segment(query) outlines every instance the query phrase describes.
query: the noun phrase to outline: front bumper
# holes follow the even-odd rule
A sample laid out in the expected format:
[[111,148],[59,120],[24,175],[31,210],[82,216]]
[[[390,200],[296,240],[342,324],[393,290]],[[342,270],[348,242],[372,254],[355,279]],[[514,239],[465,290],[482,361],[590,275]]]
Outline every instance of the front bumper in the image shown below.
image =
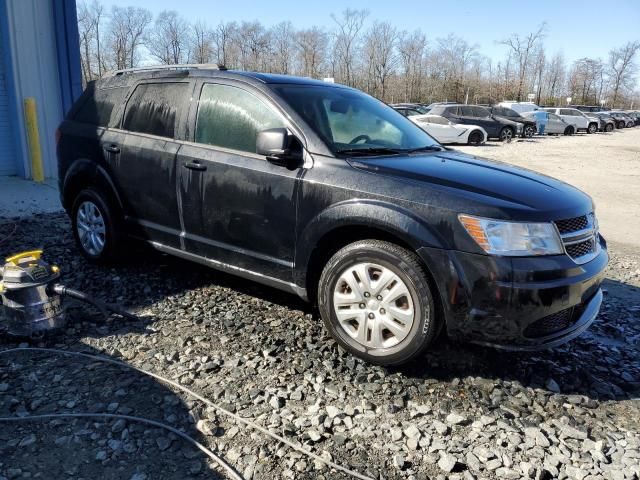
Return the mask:
[[460,340],[483,344],[510,350],[531,350],[557,346],[576,337],[586,330],[597,316],[602,300],[601,285],[608,260],[607,244],[601,239],[601,249],[598,255],[587,263],[578,265],[567,255],[536,257],[498,257],[461,252],[423,248],[418,251],[433,274],[441,296],[447,331],[450,337]]

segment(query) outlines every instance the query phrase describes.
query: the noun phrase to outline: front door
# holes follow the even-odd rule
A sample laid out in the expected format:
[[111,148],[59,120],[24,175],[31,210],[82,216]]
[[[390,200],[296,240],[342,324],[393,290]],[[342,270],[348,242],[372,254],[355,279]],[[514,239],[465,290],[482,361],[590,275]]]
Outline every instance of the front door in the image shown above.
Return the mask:
[[294,259],[297,193],[301,168],[291,169],[273,164],[256,154],[256,137],[258,132],[265,129],[287,126],[287,122],[274,105],[257,92],[252,92],[234,84],[204,83],[197,88],[198,103],[193,105],[190,123],[193,133],[193,142],[185,142],[178,154],[179,186],[184,226],[184,250],[235,268],[245,269],[285,281],[290,281]]

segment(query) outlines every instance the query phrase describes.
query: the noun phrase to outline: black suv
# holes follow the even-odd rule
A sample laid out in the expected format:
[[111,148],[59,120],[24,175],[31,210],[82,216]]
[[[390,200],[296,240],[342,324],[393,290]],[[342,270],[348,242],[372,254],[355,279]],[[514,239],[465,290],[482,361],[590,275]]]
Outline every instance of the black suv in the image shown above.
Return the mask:
[[489,108],[489,110],[494,117],[499,117],[522,124],[522,137],[527,138],[531,138],[536,132],[536,122],[530,119],[525,118],[516,111],[510,108],[499,106],[494,106]]
[[353,88],[297,77],[176,66],[173,70],[123,71],[90,84],[59,128],[57,149],[62,203],[70,216],[79,250],[92,261],[116,259],[129,237],[147,242],[158,250],[291,292],[317,303],[328,330],[346,350],[377,364],[400,364],[420,354],[444,327],[450,336],[509,349],[531,349],[557,345],[581,334],[596,317],[602,300],[600,285],[608,257],[605,240],[599,235],[591,197],[564,183],[514,166],[491,162],[443,148],[421,129],[387,105]]
[[497,138],[502,141],[510,141],[513,137],[522,135],[523,129],[523,124],[501,117],[494,116],[486,107],[475,105],[451,104],[436,105],[430,110],[429,114],[439,115],[447,118],[454,123],[478,125],[486,130],[489,138]]

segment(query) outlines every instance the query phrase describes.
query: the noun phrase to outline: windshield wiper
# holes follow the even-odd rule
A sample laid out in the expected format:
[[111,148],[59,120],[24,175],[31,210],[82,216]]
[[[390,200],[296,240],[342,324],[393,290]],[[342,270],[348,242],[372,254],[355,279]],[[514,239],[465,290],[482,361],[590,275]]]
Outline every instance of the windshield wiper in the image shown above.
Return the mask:
[[338,150],[337,153],[341,154],[352,155],[364,156],[385,155],[397,155],[402,154],[406,152],[406,150],[389,148],[387,147],[371,147],[367,148],[354,148]]
[[442,151],[443,149],[444,148],[438,145],[427,145],[425,146],[411,149],[407,149],[405,153],[413,153],[423,151]]

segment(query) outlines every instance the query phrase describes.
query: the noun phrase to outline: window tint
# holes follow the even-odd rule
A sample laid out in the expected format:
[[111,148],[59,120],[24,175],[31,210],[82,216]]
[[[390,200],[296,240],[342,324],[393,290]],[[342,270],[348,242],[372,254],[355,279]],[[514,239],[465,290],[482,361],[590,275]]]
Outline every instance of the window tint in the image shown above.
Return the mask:
[[570,116],[574,115],[571,109],[560,109],[560,115],[565,115]]
[[127,103],[123,128],[130,131],[151,134],[171,138],[175,138],[177,126],[183,110],[186,106],[189,89],[189,83],[164,83],[160,84],[144,84],[138,85]]
[[460,113],[458,113],[462,116],[472,117],[475,116],[473,111],[472,107],[468,106],[462,106],[458,107]]
[[472,106],[471,109],[472,113],[472,117],[473,116],[477,118],[483,118],[488,117],[490,116],[490,112],[486,109],[484,107],[476,106]]
[[80,107],[73,116],[74,121],[105,127],[111,125],[111,116],[123,100],[129,87],[117,87],[113,88],[95,89],[89,92],[86,98]]
[[205,84],[200,97],[196,125],[195,141],[221,147],[255,153],[256,149],[256,139],[259,131],[272,128],[285,127],[282,117],[252,94],[239,88],[231,86],[214,84]]

